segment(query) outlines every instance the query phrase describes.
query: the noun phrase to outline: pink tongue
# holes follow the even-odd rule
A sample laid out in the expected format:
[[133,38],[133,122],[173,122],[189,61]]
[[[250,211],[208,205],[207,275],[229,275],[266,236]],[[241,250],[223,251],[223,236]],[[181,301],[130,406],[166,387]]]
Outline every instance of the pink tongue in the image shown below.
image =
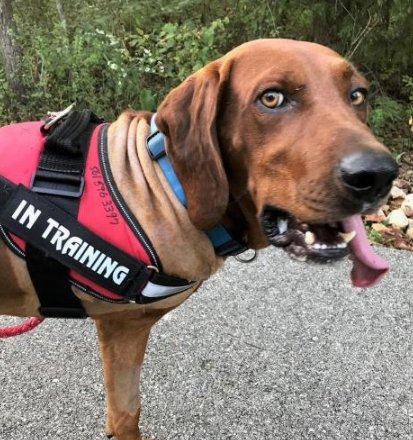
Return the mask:
[[388,270],[389,266],[387,262],[379,256],[373,252],[372,248],[369,243],[361,217],[358,215],[354,215],[342,221],[344,232],[356,231],[356,236],[350,243],[350,247],[353,258],[353,267],[351,275],[353,285],[356,287],[371,287],[378,283]]

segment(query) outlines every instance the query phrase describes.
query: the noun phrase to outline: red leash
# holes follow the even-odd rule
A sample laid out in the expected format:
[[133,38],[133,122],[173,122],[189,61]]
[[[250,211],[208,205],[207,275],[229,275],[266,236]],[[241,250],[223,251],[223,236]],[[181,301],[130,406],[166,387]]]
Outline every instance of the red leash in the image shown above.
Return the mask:
[[32,330],[36,327],[43,322],[44,318],[37,317],[33,317],[26,320],[20,324],[17,324],[5,327],[0,328],[0,339],[5,338],[16,336],[20,335]]

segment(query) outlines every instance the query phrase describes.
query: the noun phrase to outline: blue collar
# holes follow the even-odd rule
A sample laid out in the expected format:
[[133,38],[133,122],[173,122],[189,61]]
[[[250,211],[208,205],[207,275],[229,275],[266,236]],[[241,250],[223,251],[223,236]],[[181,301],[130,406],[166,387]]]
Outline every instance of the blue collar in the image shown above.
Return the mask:
[[[187,202],[183,188],[166,153],[165,147],[164,136],[158,129],[155,122],[156,113],[151,118],[151,133],[147,139],[147,149],[150,156],[153,160],[157,161],[166,177],[176,196],[183,206],[187,207]],[[248,249],[246,245],[235,240],[224,226],[220,224],[206,232],[214,247],[217,254],[223,257],[237,255]]]

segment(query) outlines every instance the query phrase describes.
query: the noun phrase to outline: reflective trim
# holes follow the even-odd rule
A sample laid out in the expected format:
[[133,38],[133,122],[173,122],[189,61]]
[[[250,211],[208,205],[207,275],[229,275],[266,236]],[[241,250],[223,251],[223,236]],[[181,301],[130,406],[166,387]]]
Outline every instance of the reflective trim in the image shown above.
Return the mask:
[[160,298],[183,292],[194,286],[196,282],[183,286],[167,286],[155,284],[151,282],[148,282],[141,294],[146,297],[153,298]]

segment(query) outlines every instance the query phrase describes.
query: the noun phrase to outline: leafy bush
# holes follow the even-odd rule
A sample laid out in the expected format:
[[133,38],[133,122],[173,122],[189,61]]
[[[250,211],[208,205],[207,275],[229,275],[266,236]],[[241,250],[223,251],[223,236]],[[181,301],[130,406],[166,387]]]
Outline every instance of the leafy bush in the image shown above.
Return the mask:
[[[24,70],[23,82],[27,93],[27,105],[21,111],[19,116],[25,118],[33,118],[41,116],[48,110],[61,108],[72,102],[76,101],[80,107],[89,107],[108,118],[130,104],[138,102],[138,89],[139,77],[133,67],[129,53],[123,46],[122,41],[113,35],[100,29],[78,29],[69,39],[58,24],[49,30],[47,35],[40,31],[33,36],[30,45],[26,44],[23,58]],[[53,50],[51,50],[51,41],[53,41]]]
[[199,27],[186,23],[182,24],[168,23],[150,33],[146,33],[138,27],[135,33],[130,35],[127,41],[127,45],[132,55],[131,60],[141,81],[140,103],[142,108],[151,110],[156,107],[156,103],[168,91],[192,73],[199,69],[209,61],[220,56],[216,41],[221,37],[228,20],[216,19],[207,26]]
[[411,133],[409,129],[409,120],[411,108],[404,103],[384,95],[376,98],[373,102],[369,117],[369,123],[374,133],[383,140],[390,149],[397,153],[407,149],[410,150],[413,148]]
[[364,72],[374,87],[370,123],[377,134],[386,139],[393,139],[398,147],[411,146],[412,134],[407,123],[413,114],[413,55],[410,35],[413,16],[413,1],[397,0],[343,0],[339,2],[324,0],[266,0],[262,2],[251,2],[247,0],[160,0],[156,2],[145,0],[92,0],[85,2],[78,0],[60,0],[64,7],[65,21],[58,14],[55,3],[42,0],[13,0],[19,43],[23,50],[23,72],[21,81],[27,94],[20,100],[9,90],[4,73],[0,69],[0,123],[41,117],[49,110],[62,109],[75,100],[81,107],[87,107],[110,120],[126,107],[154,109],[168,90],[198,68],[244,41],[264,37],[282,37],[314,41],[327,45],[344,54]]
[[98,19],[95,23],[84,23],[82,27],[64,30],[61,23],[55,19],[53,27],[30,26],[30,31],[19,33],[19,42],[24,49],[22,82],[27,92],[25,106],[17,109],[13,106],[14,96],[7,87],[4,76],[0,74],[0,107],[3,123],[18,119],[30,119],[42,117],[49,110],[57,110],[65,107],[72,102],[76,102],[80,108],[90,108],[108,120],[112,119],[127,107],[152,110],[168,90],[177,85],[180,81],[212,59],[220,55],[216,41],[222,38],[228,19],[217,19],[205,26],[200,27],[193,24],[163,23],[147,32],[138,27],[127,32],[108,32],[108,24]]
[[370,113],[370,123],[373,130],[377,135],[383,135],[386,129],[390,130],[394,127],[402,123],[404,119],[405,108],[403,104],[387,96],[380,96],[375,99],[374,106]]

